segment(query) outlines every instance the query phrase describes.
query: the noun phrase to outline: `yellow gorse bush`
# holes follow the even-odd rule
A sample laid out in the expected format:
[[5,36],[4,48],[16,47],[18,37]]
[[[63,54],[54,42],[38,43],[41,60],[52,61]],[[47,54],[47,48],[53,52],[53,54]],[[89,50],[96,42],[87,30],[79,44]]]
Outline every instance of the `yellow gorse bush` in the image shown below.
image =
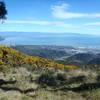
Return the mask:
[[4,65],[5,64],[1,59],[0,61],[0,65]]

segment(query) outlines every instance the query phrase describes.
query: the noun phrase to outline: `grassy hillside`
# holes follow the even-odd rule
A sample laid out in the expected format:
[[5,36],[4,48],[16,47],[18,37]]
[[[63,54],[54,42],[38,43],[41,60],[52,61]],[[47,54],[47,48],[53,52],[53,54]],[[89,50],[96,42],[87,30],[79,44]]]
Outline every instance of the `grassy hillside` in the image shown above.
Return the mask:
[[0,65],[11,65],[11,67],[15,67],[18,66],[16,67],[21,66],[30,65],[30,67],[35,68],[43,68],[41,67],[46,68],[52,68],[66,70],[75,69],[79,68],[77,66],[67,65],[59,64],[52,60],[39,57],[31,56],[26,55],[20,52],[9,47],[4,46],[0,46]]
[[77,66],[73,65],[68,65],[58,64],[58,63],[54,61],[49,59],[45,59],[40,57],[30,56],[22,53],[9,47],[4,46],[0,46],[0,100],[100,100],[100,95],[99,97],[100,89],[100,79],[99,70],[98,72],[93,70],[87,69],[82,69]]

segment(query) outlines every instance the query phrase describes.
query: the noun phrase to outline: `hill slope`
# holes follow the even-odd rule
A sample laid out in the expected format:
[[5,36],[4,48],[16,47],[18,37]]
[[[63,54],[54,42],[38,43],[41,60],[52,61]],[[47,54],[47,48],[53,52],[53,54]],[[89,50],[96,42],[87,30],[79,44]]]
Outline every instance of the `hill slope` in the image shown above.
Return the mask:
[[7,65],[8,66],[9,65],[14,67],[18,66],[16,67],[21,66],[29,66],[33,68],[49,68],[64,69],[75,69],[79,67],[75,66],[71,66],[67,65],[59,64],[52,60],[39,57],[33,56],[29,56],[20,52],[9,47],[4,46],[0,46],[0,65]]
[[[90,97],[94,99],[92,100],[100,100],[100,76],[99,74],[100,72],[96,72],[89,69],[88,70],[78,69],[78,67],[73,65],[74,66],[65,65],[56,63],[55,61],[39,57],[31,56],[24,54],[20,52],[9,47],[4,46],[0,46],[0,100],[89,100],[88,98]],[[71,69],[75,69],[76,70],[71,70]]]

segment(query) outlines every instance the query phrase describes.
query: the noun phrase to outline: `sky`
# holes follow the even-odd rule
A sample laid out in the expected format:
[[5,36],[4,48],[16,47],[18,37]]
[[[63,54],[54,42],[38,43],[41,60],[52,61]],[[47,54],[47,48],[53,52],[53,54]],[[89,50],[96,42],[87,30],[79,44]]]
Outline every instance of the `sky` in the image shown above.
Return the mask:
[[40,32],[59,33],[66,33],[70,32],[71,33],[90,34],[100,35],[100,0],[3,0],[5,1],[8,12],[7,19],[3,24],[0,24],[0,31],[12,31],[29,32]]

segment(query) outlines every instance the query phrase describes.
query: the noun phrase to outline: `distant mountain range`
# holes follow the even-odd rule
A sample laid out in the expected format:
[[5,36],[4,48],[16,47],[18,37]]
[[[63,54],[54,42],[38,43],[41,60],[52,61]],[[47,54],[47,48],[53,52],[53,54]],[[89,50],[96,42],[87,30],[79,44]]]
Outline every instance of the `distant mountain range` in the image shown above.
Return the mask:
[[25,53],[29,55],[42,57],[44,58],[53,59],[61,63],[66,64],[75,64],[79,65],[88,64],[100,64],[100,49],[92,48],[77,48],[69,46],[49,46],[39,45],[41,46],[37,45],[18,45],[20,46],[16,45],[18,46],[13,46],[13,48]]

